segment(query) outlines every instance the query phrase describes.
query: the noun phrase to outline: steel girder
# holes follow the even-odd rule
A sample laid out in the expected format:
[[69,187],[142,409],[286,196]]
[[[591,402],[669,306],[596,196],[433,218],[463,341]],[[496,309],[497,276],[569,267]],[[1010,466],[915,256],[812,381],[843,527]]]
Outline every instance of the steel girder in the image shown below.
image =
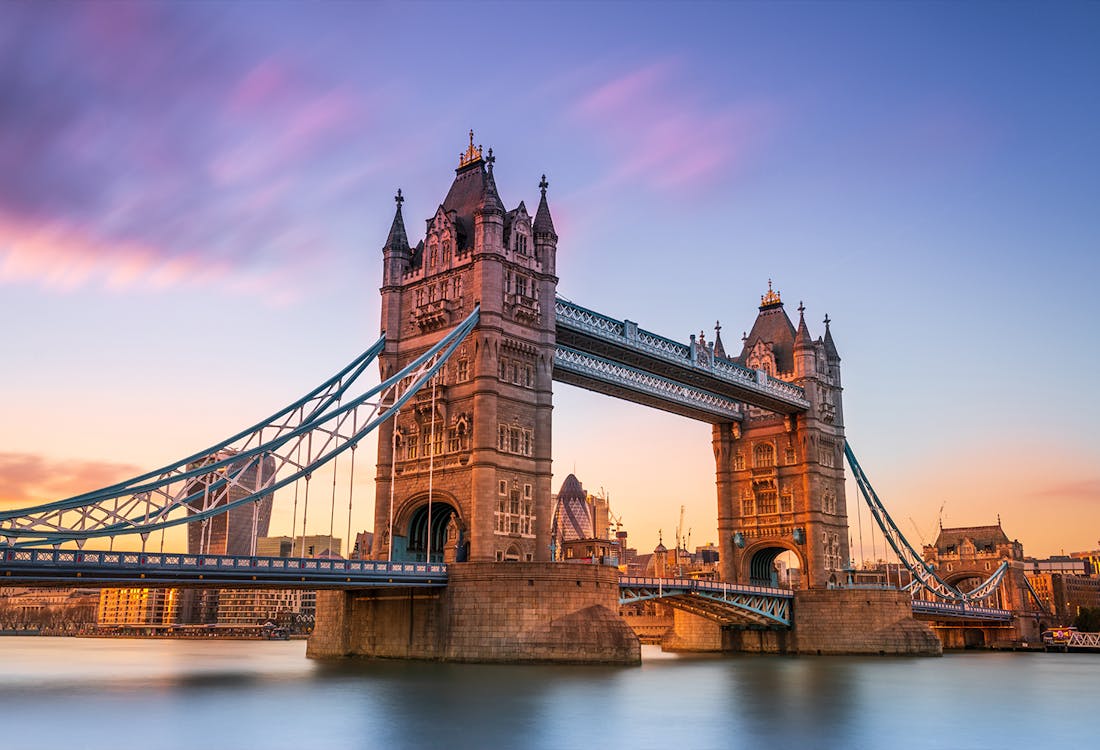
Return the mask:
[[559,297],[555,303],[556,336],[558,345],[664,377],[674,382],[726,398],[784,414],[802,413],[810,406],[801,387],[741,366],[726,358],[714,356],[709,347],[693,342],[688,346],[639,328],[634,322],[615,319],[580,306]]
[[966,603],[944,602],[932,602],[920,600],[913,600],[912,605],[913,614],[928,615],[946,618],[991,621],[1010,621],[1014,615],[1011,611],[995,608],[977,606]]
[[555,351],[554,372],[555,380],[699,420],[718,424],[743,420],[742,408],[739,402],[610,360],[559,345]]
[[729,626],[748,625],[771,627],[790,627],[792,591],[767,587],[745,586],[688,579],[660,579],[623,576],[620,580],[620,604],[660,599],[674,607]]

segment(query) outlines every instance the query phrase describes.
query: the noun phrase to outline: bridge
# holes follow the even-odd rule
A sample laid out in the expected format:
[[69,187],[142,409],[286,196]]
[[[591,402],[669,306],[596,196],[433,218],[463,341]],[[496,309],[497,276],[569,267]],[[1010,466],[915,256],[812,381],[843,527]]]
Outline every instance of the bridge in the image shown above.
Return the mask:
[[[368,653],[466,659],[503,658],[585,659],[571,630],[600,633],[593,649],[613,661],[635,659],[620,620],[603,615],[624,603],[657,599],[720,626],[814,629],[812,617],[797,623],[796,610],[822,612],[834,621],[856,617],[839,606],[849,555],[844,460],[850,468],[870,513],[928,603],[911,600],[911,592],[861,593],[869,605],[911,621],[912,613],[1004,619],[986,605],[1005,575],[1005,565],[972,591],[959,591],[927,566],[897,528],[855,458],[844,434],[840,361],[826,315],[824,336],[812,338],[800,303],[797,329],[770,283],[740,354],[726,354],[718,326],[710,343],[702,332],[685,344],[571,302],[557,295],[557,242],[543,178],[537,212],[529,216],[524,203],[506,211],[496,188],[491,150],[487,159],[470,142],[446,196],[415,247],[407,239],[399,190],[395,216],[383,249],[381,336],[368,349],[310,392],[251,427],[166,465],[101,489],[27,508],[0,512],[0,579],[11,582],[306,587],[322,589],[322,621],[334,624],[311,642],[315,655],[357,652],[356,630],[416,614],[362,593],[389,588],[425,589],[423,642],[413,647],[401,640],[415,629],[411,618]],[[617,571],[587,571],[551,558],[551,438],[553,382],[573,385],[710,424],[716,467],[721,583],[620,578]],[[365,561],[257,557],[257,539],[267,533],[272,502],[293,503],[291,537],[326,505],[329,537],[335,532],[339,465],[351,466],[339,497],[347,497],[347,537],[359,489],[354,484],[357,447],[372,433],[378,438],[374,492],[374,545]],[[773,586],[774,560],[784,552],[797,556],[810,597]],[[536,637],[532,612],[564,626],[538,635],[539,653],[524,650],[523,639]],[[164,550],[166,531],[187,529],[188,554]],[[515,651],[500,653],[494,627],[515,636]],[[140,552],[114,552],[115,538],[140,539]],[[374,386],[365,373],[375,367],[381,376]],[[480,641],[463,641],[459,632],[476,633]],[[850,641],[846,648],[882,648]]]

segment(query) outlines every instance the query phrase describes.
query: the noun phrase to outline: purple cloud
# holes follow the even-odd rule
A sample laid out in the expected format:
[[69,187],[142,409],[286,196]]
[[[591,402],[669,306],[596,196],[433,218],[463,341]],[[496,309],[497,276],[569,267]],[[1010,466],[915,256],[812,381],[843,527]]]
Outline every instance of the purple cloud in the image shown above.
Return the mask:
[[38,283],[58,290],[95,283],[109,289],[217,282],[231,275],[243,289],[260,289],[303,260],[302,247],[314,242],[307,259],[325,254],[304,198],[322,192],[331,197],[332,174],[369,118],[367,101],[345,85],[310,74],[289,55],[256,54],[211,17],[184,5],[123,3],[69,4],[16,4],[0,7],[0,75],[0,282]]
[[613,186],[629,181],[639,181],[661,191],[691,188],[703,189],[735,168],[750,149],[765,141],[769,125],[775,116],[774,108],[766,102],[746,102],[708,106],[685,79],[681,68],[676,62],[666,60],[640,68],[602,82],[582,95],[569,110],[569,117],[600,141],[600,147],[615,156],[604,183]]

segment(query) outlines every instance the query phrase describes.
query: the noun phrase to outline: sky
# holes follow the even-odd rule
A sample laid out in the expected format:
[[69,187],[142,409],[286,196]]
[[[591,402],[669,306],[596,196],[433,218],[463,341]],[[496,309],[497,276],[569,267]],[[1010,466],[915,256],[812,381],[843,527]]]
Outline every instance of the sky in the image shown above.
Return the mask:
[[[1093,3],[239,3],[21,2],[0,2],[0,363],[0,507],[21,507],[95,488],[191,454],[279,409],[343,366],[378,337],[381,254],[399,187],[412,243],[445,195],[469,130],[498,157],[494,174],[506,208],[535,205],[544,172],[558,240],[559,295],[680,341],[721,321],[725,345],[734,351],[771,279],[792,316],[801,300],[815,338],[827,312],[842,362],[846,435],[880,497],[914,545],[932,541],[937,527],[1001,523],[1031,556],[1100,547],[1100,450],[1096,448],[1100,254],[1100,5]],[[554,398],[554,488],[573,471],[590,491],[604,490],[640,551],[672,536],[682,507],[692,546],[718,540],[710,426],[556,383]],[[354,528],[369,528],[374,515],[370,466],[358,473]],[[871,525],[850,480],[847,497],[853,535]],[[270,532],[290,533],[289,512],[279,505]]]

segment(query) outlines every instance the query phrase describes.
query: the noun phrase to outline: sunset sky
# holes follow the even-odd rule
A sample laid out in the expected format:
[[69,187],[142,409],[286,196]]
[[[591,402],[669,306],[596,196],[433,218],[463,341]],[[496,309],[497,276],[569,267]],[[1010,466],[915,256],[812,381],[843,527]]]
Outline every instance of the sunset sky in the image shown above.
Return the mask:
[[[412,243],[445,195],[469,130],[498,157],[495,173],[505,207],[536,206],[543,172],[559,241],[560,295],[680,341],[721,321],[726,347],[736,352],[771,278],[793,317],[801,300],[815,338],[827,312],[841,357],[847,437],[877,490],[913,544],[932,540],[941,511],[944,526],[996,523],[1037,557],[1100,546],[1100,391],[1100,84],[1100,6],[1095,3],[126,3],[35,3],[7,0],[0,13],[0,506],[14,507],[65,497],[183,457],[272,413],[336,371],[378,337],[381,254],[399,187]],[[560,385],[555,386],[554,488],[573,470],[589,491],[604,488],[640,551],[671,537],[682,503],[694,545],[717,540],[710,426]],[[371,525],[373,482],[364,473],[354,527]],[[277,510],[271,533],[289,533],[289,514]],[[854,536],[858,497],[849,482],[848,506]]]

